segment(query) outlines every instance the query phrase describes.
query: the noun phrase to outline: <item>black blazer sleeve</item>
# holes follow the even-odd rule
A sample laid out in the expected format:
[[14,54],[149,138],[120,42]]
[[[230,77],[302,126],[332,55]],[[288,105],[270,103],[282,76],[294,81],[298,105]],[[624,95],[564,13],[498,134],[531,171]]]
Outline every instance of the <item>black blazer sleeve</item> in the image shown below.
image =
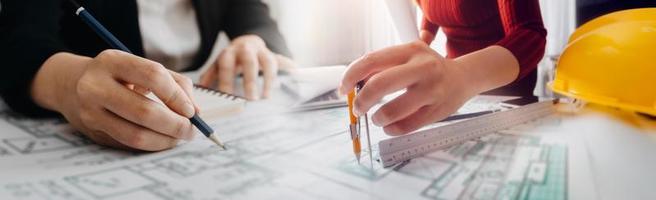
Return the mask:
[[270,50],[276,53],[284,55],[291,58],[292,57],[291,53],[287,47],[285,41],[278,28],[276,23],[270,16],[268,6],[259,0],[227,0],[226,16],[223,16],[225,28],[224,30],[231,39],[247,34],[254,34],[263,38]]
[[2,71],[0,74],[0,94],[6,103],[15,111],[31,116],[52,116],[56,114],[52,111],[48,111],[35,104],[30,94],[30,87],[34,77],[42,64],[51,56],[58,52],[67,51],[59,38],[59,25],[58,21],[61,13],[60,0],[2,0],[2,12],[0,15],[0,36],[0,67]]

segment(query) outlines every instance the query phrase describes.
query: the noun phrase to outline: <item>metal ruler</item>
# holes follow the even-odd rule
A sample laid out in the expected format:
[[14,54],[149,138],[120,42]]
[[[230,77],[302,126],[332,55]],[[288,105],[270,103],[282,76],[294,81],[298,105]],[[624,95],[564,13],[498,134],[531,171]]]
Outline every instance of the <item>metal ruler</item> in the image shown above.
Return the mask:
[[444,149],[452,145],[458,144],[490,134],[552,114],[554,111],[554,105],[556,100],[539,102],[508,110],[485,115],[471,119],[446,125],[417,132],[411,134],[383,140],[379,142],[379,150],[381,161],[384,167],[388,167],[401,162],[424,155],[424,154]]

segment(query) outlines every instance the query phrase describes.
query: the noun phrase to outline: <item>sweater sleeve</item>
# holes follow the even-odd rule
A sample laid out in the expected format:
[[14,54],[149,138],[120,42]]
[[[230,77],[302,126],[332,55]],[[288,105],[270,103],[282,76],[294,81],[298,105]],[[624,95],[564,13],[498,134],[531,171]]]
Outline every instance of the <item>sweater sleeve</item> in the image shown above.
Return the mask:
[[3,6],[0,21],[0,61],[2,61],[0,68],[4,71],[0,75],[0,95],[8,106],[13,110],[24,115],[36,117],[53,116],[57,113],[42,108],[35,103],[30,94],[31,85],[36,74],[44,62],[50,57],[58,52],[65,51],[65,47],[58,38],[59,26],[58,21],[61,7],[58,1],[22,0],[8,0],[3,2]]
[[535,70],[539,61],[543,58],[545,50],[547,32],[543,24],[538,0],[498,0],[498,5],[501,19],[504,29],[505,37],[496,44],[510,50],[518,61],[520,66],[520,72],[516,81],[520,80]]
[[228,0],[227,16],[225,17],[226,31],[227,35],[232,39],[247,34],[252,34],[260,36],[265,42],[268,48],[273,52],[290,57],[292,56],[281,33],[280,32],[275,21],[271,18],[268,6],[260,0]]

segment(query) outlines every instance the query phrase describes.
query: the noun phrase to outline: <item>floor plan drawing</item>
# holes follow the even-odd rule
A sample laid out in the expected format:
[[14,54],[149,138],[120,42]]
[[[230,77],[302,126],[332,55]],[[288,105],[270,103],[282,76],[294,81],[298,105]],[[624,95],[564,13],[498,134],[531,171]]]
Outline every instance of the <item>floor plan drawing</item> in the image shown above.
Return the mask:
[[[430,155],[422,158],[413,160],[399,172],[419,177],[430,177],[434,180],[421,194],[426,197],[432,199],[563,199],[567,199],[566,171],[567,151],[565,146],[540,144],[539,138],[503,136],[495,135],[488,138],[486,142],[478,141],[469,142],[452,148],[445,152],[451,156]],[[440,168],[434,168],[430,171],[412,169],[412,165],[435,166],[443,166]],[[431,174],[440,174],[436,177],[431,177]],[[456,194],[452,191],[462,191]]]
[[8,130],[13,130],[0,133],[0,161],[11,166],[0,166],[5,167],[24,165],[49,164],[44,166],[45,168],[57,166],[84,165],[98,165],[120,160],[136,154],[129,152],[114,150],[96,145],[87,138],[75,130],[64,120],[59,118],[51,119],[31,119],[9,111],[0,111],[0,126]]
[[[250,151],[236,146],[237,142],[246,147],[255,145],[248,136],[241,141],[233,141],[230,148],[226,151],[208,146],[195,150],[184,151],[164,157],[99,170],[71,174],[41,181],[8,183],[0,186],[0,196],[16,199],[58,199],[46,192],[56,189],[57,193],[87,199],[121,199],[147,197],[154,199],[278,199],[282,198],[337,199],[356,197],[382,199],[396,199],[401,196],[425,199],[523,199],[527,197],[547,199],[567,199],[566,170],[566,146],[542,143],[539,137],[497,134],[455,146],[449,149],[405,162],[390,168],[383,168],[377,163],[373,166],[366,165],[366,159],[358,166],[349,151],[321,152],[316,150],[333,151],[328,146],[343,149],[349,146],[345,133],[330,136],[317,144],[289,150],[281,146],[273,145],[265,151],[259,150]],[[325,194],[329,190],[341,191],[338,194]],[[288,151],[284,155],[271,152]],[[262,144],[271,141],[255,141]],[[280,139],[272,135],[271,140]]]
[[0,157],[7,156],[11,155],[11,153],[5,149],[1,147],[0,148]]
[[0,119],[24,131],[25,136],[13,138],[4,138],[3,143],[14,150],[22,154],[30,154],[51,151],[61,149],[68,149],[91,144],[91,142],[76,131],[62,119],[52,119],[36,120],[27,118],[9,111],[0,112]]
[[5,144],[10,147],[14,149],[14,150],[23,154],[28,154],[51,151],[59,149],[70,148],[71,144],[64,141],[57,137],[46,137],[44,138],[21,138],[5,139]]
[[[175,199],[189,200],[204,199],[438,199],[567,199],[567,145],[545,140],[549,133],[525,135],[521,133],[532,131],[531,125],[523,126],[519,129],[491,135],[467,142],[386,168],[382,167],[377,156],[370,160],[365,150],[359,164],[354,158],[347,129],[348,121],[346,110],[341,108],[318,111],[282,114],[265,112],[244,114],[237,117],[211,121],[211,126],[221,133],[227,149],[223,150],[200,138],[168,151],[152,154],[106,153],[110,150],[98,147],[94,149],[80,148],[56,154],[56,159],[65,158],[83,163],[66,162],[68,167],[57,172],[42,170],[40,174],[27,174],[17,171],[16,175],[4,177],[0,185],[0,199],[42,199],[47,200],[70,199],[160,199],[164,200]],[[10,147],[15,152],[40,150],[39,142],[15,140]],[[380,128],[372,128],[372,140],[376,141],[385,136]],[[99,163],[95,164],[79,158],[91,158]],[[377,145],[373,145],[372,154],[377,155]]]

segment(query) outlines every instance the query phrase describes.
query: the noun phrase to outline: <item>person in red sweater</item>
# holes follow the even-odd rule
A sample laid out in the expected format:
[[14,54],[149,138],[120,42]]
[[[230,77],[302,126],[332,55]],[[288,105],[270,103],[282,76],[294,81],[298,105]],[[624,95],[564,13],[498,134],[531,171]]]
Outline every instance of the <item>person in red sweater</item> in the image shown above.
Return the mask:
[[[383,127],[386,133],[392,135],[401,135],[418,129],[423,126],[445,118],[459,109],[467,100],[481,93],[530,96],[535,85],[537,63],[543,58],[547,34],[542,21],[538,0],[416,0],[424,13],[419,41],[391,47],[369,53],[352,63],[345,73],[339,89],[342,94],[347,94],[359,81],[367,81],[354,101],[354,113],[359,116],[366,112],[386,95],[406,88],[405,93],[382,106],[372,117],[375,125]],[[442,56],[429,47],[440,27],[447,37],[447,56]]]

